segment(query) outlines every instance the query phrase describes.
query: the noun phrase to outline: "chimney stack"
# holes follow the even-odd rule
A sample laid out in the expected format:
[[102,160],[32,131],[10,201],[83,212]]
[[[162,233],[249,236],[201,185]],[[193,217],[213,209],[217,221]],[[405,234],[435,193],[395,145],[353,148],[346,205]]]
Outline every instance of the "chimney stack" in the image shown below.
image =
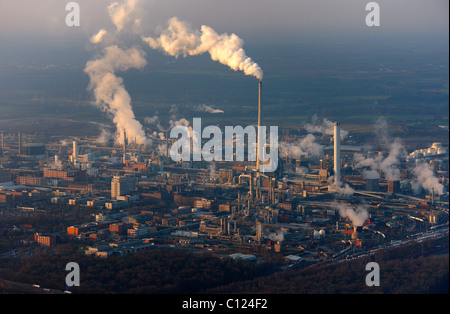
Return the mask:
[[340,123],[336,121],[334,128],[334,175],[335,185],[339,185],[341,181],[340,168],[341,157],[340,156]]
[[72,161],[75,167],[77,168],[78,166],[78,153],[79,153],[78,149],[78,145],[76,139],[75,141],[74,139],[73,144]]
[[123,164],[126,164],[126,149],[127,141],[126,132],[124,129],[123,143],[124,141],[123,146]]
[[261,116],[261,108],[262,88],[262,81],[259,81],[258,101],[258,119],[257,142],[257,156],[256,171],[259,171],[260,165],[260,158],[259,154],[260,144],[260,136]]

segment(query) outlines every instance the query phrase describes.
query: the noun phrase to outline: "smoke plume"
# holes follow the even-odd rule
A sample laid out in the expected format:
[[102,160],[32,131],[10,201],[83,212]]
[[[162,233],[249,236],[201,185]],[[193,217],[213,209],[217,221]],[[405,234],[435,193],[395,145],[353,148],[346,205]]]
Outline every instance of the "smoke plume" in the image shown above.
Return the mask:
[[[312,118],[312,123],[305,124],[304,127],[309,133],[320,133],[323,135],[334,135],[334,127],[335,123],[327,119],[323,118],[320,122],[316,114]],[[341,128],[340,131],[341,137],[344,138],[348,136],[349,132]]]
[[439,195],[444,195],[444,186],[440,183],[438,179],[435,175],[433,168],[427,163],[418,163],[413,171],[418,181],[422,186],[425,189],[430,193],[434,192]]
[[103,39],[107,33],[108,32],[104,29],[100,29],[99,32],[91,37],[91,42],[96,44],[102,42]]
[[113,138],[113,136],[109,130],[103,127],[102,126],[100,135],[97,137],[96,142],[100,144],[105,144],[109,142],[109,140]]
[[327,180],[331,188],[335,190],[337,193],[342,195],[349,196],[353,195],[355,192],[355,190],[346,183],[338,182],[337,183],[334,179],[334,176],[330,176]]
[[375,126],[377,138],[381,145],[389,150],[389,152],[387,156],[378,155],[374,157],[366,157],[358,153],[354,155],[355,169],[364,168],[369,168],[369,170],[364,170],[364,174],[367,178],[368,175],[376,179],[376,172],[381,171],[384,175],[385,179],[390,180],[400,180],[400,171],[398,168],[398,163],[402,157],[406,156],[406,151],[400,139],[398,138],[393,139],[389,137],[387,123],[384,117],[380,117],[377,121]]
[[137,48],[132,48],[125,50],[120,49],[118,46],[114,45],[104,49],[103,53],[99,58],[88,61],[84,71],[88,74],[90,81],[88,89],[93,92],[95,99],[95,104],[101,109],[107,112],[113,116],[113,120],[116,126],[116,135],[115,142],[119,144],[123,144],[123,136],[125,131],[129,141],[134,140],[139,144],[146,144],[148,141],[142,126],[136,119],[131,106],[131,98],[124,86],[123,80],[115,75],[115,71],[125,71],[131,68],[142,69],[146,64],[144,57],[145,53],[141,50]]
[[134,17],[137,11],[137,7],[140,1],[141,0],[127,0],[120,4],[118,1],[112,3],[108,6],[108,10],[111,20],[116,27],[118,31],[122,31],[127,24],[133,23],[133,25],[138,25],[141,19]]
[[309,134],[303,138],[291,143],[292,142],[281,142],[279,146],[280,148],[280,156],[287,156],[291,158],[304,157],[315,157],[323,155],[323,146],[315,142],[316,138],[313,134]]
[[360,204],[358,205],[354,208],[348,205],[342,203],[338,203],[336,201],[333,205],[337,210],[338,208],[339,215],[343,218],[349,218],[354,226],[359,227],[359,226],[363,226],[364,222],[369,218],[368,206],[364,204]]
[[148,44],[151,48],[161,50],[170,55],[176,57],[182,56],[184,57],[204,54],[208,51],[213,61],[217,61],[227,66],[236,71],[241,71],[248,75],[253,76],[262,81],[263,77],[263,72],[259,65],[247,56],[243,48],[244,41],[234,34],[219,34],[209,26],[203,25],[200,30],[194,30],[186,23],[174,17],[169,20],[167,29],[163,30],[160,36],[156,38],[142,36],[142,40]]
[[205,104],[201,104],[203,105],[198,105],[194,107],[194,110],[201,112],[214,113],[212,114],[224,113],[224,111],[219,109],[216,109],[212,107]]
[[273,241],[281,242],[284,241],[284,232],[281,230],[273,232],[272,232],[264,236],[267,238]]
[[379,171],[373,170],[367,170],[363,172],[364,177],[367,179],[379,179],[380,177],[379,173],[377,172]]

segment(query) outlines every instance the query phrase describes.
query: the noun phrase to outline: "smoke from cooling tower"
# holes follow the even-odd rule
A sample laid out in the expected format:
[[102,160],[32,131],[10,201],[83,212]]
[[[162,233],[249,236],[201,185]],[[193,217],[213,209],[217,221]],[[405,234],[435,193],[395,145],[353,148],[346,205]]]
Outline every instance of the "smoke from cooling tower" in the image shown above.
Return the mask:
[[375,179],[379,178],[379,170],[384,174],[385,179],[390,180],[400,180],[400,171],[397,167],[401,157],[405,155],[405,151],[402,144],[398,138],[392,143],[390,144],[388,156],[384,157],[382,155],[378,155],[375,157],[366,157],[361,154],[357,153],[354,155],[355,169],[368,168],[370,169],[363,171],[364,176],[368,179]]
[[432,167],[426,163],[420,163],[416,165],[413,171],[417,178],[417,180],[422,186],[425,189],[430,193],[434,192],[439,195],[444,195],[444,187],[439,181],[434,172]]
[[331,177],[327,178],[327,181],[332,189],[336,191],[336,193],[347,196],[353,195],[355,192],[355,190],[346,183],[344,183],[341,181],[336,181],[334,177],[335,176],[329,176]]
[[304,157],[315,157],[323,155],[323,146],[315,142],[316,138],[313,134],[309,134],[305,136],[305,137],[294,142],[282,142],[279,144],[280,152],[280,156],[287,156],[291,158]]
[[116,135],[115,142],[119,144],[123,144],[123,136],[125,131],[130,142],[134,140],[139,144],[144,144],[149,143],[144,131],[140,122],[136,120],[131,103],[131,98],[124,86],[123,80],[114,73],[118,71],[125,71],[131,68],[142,69],[147,63],[144,57],[145,53],[141,50],[137,48],[131,48],[124,51],[117,46],[113,45],[105,48],[102,55],[99,58],[88,61],[84,71],[88,74],[90,81],[88,89],[93,92],[95,99],[95,104],[101,109],[112,115],[116,128]]
[[100,135],[97,137],[96,142],[100,144],[104,144],[109,142],[110,139],[113,139],[113,135],[110,131],[103,127],[102,126]]
[[367,179],[379,179],[380,177],[379,173],[377,172],[379,171],[373,170],[367,170],[363,172],[363,174],[366,180]]
[[284,232],[282,230],[278,230],[280,231],[273,232],[265,235],[265,237],[273,241],[277,241],[280,242],[284,241]]
[[213,61],[217,61],[227,66],[236,71],[241,71],[248,75],[253,76],[262,81],[263,77],[263,72],[259,65],[247,56],[243,48],[244,41],[234,34],[219,34],[209,26],[203,25],[200,30],[194,30],[186,23],[174,17],[169,20],[167,29],[163,30],[160,36],[156,38],[142,36],[142,40],[146,42],[151,48],[161,50],[170,55],[175,57],[200,55],[208,52]]
[[332,205],[337,209],[338,209],[339,214],[342,218],[346,218],[350,219],[353,225],[354,226],[358,227],[363,226],[364,222],[369,218],[369,214],[367,205],[361,204],[358,205],[354,208],[348,205],[336,202]]
[[385,179],[390,180],[400,180],[400,172],[398,165],[400,158],[406,156],[406,151],[400,139],[399,138],[391,139],[388,133],[388,126],[386,120],[382,117],[377,120],[375,127],[377,138],[381,145],[389,149],[389,154],[385,157],[379,154],[375,157],[366,157],[361,154],[356,153],[354,156],[355,167],[356,169],[369,168],[369,170],[365,170],[364,175],[376,176],[375,173],[381,171],[384,175]]

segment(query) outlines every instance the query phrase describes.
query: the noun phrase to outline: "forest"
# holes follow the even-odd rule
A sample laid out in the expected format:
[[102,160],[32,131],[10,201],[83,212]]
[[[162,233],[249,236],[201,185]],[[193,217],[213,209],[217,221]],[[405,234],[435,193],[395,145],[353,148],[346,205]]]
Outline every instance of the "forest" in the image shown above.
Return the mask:
[[[373,255],[349,261],[327,263],[296,269],[280,271],[277,263],[254,261],[244,262],[216,256],[208,252],[195,252],[186,250],[154,248],[145,253],[122,256],[113,256],[107,259],[86,256],[71,243],[60,244],[53,252],[40,253],[22,259],[6,258],[0,259],[0,279],[39,285],[53,289],[65,290],[66,263],[76,261],[80,266],[80,287],[70,287],[71,293],[82,294],[225,294],[229,293],[288,294],[432,294],[448,293],[449,282],[448,251],[441,255],[431,253],[438,248],[448,249],[448,238],[380,251]],[[364,266],[371,261],[376,261],[380,266],[380,286],[367,287],[364,280],[368,273]]]
[[[405,246],[378,251],[374,255],[349,261],[317,265],[307,268],[277,273],[261,278],[233,283],[219,289],[212,289],[213,292],[230,293],[293,294],[449,294],[449,270],[448,237],[447,238],[426,241]],[[368,262],[378,262],[380,269],[380,286],[367,286],[365,280],[369,272],[364,269]],[[441,255],[434,254],[437,249],[447,248],[446,253]]]
[[222,259],[208,253],[195,253],[183,250],[173,249],[153,249],[149,252],[140,254],[131,254],[124,256],[114,256],[104,259],[85,255],[81,253],[73,253],[70,242],[61,247],[52,254],[46,253],[40,253],[24,259],[20,262],[12,258],[0,258],[0,279],[32,284],[37,284],[44,287],[65,291],[65,278],[68,273],[65,269],[66,264],[70,262],[77,262],[80,267],[80,287],[70,287],[71,293],[92,294],[142,294],[205,293],[210,289],[241,280],[248,280],[261,276],[267,275],[273,271],[275,264],[267,263],[238,262],[228,258]]

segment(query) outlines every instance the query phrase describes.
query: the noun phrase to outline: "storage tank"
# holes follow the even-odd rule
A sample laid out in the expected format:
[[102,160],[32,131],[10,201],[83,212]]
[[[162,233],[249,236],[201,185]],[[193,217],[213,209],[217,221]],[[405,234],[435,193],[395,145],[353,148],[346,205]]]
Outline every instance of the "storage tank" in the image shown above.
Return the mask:
[[442,147],[442,143],[438,142],[434,142],[436,143],[433,143],[431,147],[437,149]]
[[320,238],[320,234],[319,231],[315,230],[313,234],[313,235],[315,239],[319,239]]

